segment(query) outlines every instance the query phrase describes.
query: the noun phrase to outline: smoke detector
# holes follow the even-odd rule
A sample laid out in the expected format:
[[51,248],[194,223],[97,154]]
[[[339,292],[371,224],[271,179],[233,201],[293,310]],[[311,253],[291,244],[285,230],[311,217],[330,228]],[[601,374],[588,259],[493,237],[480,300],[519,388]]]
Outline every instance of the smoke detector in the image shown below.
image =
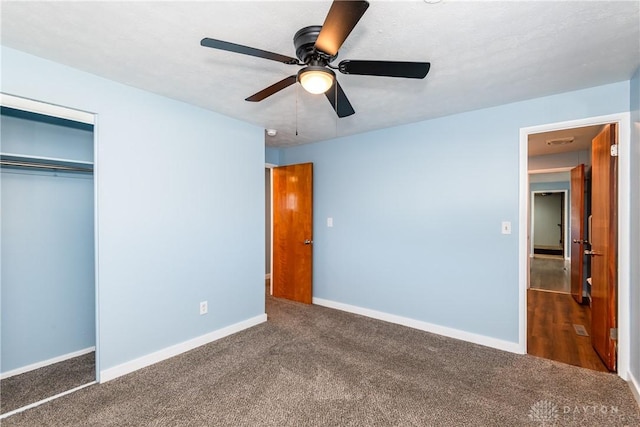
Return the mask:
[[275,129],[267,129],[266,131],[268,136],[272,137],[276,136],[277,132],[277,130]]
[[548,140],[547,139],[546,144],[549,146],[554,146],[567,145],[573,143],[575,139],[574,137],[566,137],[564,138],[560,138]]

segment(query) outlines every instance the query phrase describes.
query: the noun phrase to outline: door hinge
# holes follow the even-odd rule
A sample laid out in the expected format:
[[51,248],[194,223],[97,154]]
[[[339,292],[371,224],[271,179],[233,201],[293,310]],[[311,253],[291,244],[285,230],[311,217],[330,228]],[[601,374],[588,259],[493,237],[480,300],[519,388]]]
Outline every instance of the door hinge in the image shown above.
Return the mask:
[[618,145],[616,144],[614,144],[610,146],[610,149],[611,157],[618,157]]
[[613,340],[617,340],[618,338],[618,329],[616,328],[610,328],[610,339]]

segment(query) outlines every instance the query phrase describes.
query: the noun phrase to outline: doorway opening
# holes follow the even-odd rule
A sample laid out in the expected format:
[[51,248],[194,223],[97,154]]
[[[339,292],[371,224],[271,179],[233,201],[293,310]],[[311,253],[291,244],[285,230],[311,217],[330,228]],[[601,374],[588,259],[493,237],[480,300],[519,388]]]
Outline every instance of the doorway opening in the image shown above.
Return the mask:
[[568,190],[533,190],[531,200],[531,240],[532,248],[531,252],[534,256],[538,255],[540,258],[549,257],[564,259],[568,251],[566,246],[567,238],[567,216],[568,210],[566,204]]
[[[592,367],[575,357],[581,350],[566,350],[566,344],[553,337],[550,329],[539,321],[546,315],[555,316],[556,324],[560,314],[570,317],[562,321],[561,337],[573,334],[577,337],[589,338],[591,332],[587,325],[600,326],[595,324],[599,321],[589,318],[593,311],[597,317],[602,314],[592,307],[593,301],[587,293],[583,305],[574,301],[571,294],[544,291],[531,286],[534,274],[531,269],[534,256],[531,228],[533,199],[532,191],[558,190],[559,181],[568,187],[572,179],[567,177],[575,164],[590,164],[591,160],[583,150],[560,150],[556,152],[542,152],[532,155],[530,148],[532,139],[539,137],[547,147],[559,145],[569,145],[576,140],[571,134],[588,130],[593,126],[597,132],[610,123],[619,144],[614,148],[626,154],[629,144],[629,115],[624,113],[568,122],[523,128],[520,133],[521,150],[520,211],[520,281],[521,285],[520,300],[520,341],[524,353],[536,354],[540,343],[558,343],[551,353],[566,353],[570,356],[563,362],[598,370],[616,371],[624,379],[628,374],[628,330],[628,310],[621,301],[628,301],[629,279],[626,270],[629,266],[628,244],[624,236],[629,226],[629,210],[624,202],[618,210],[617,200],[622,199],[630,184],[627,158],[615,160],[619,166],[617,171],[611,199],[618,216],[612,220],[619,237],[616,242],[610,241],[608,246],[617,249],[618,258],[609,263],[610,270],[619,272],[612,289],[613,297],[608,299],[609,311],[606,315],[612,315],[617,322],[611,332],[617,357],[612,366],[606,364],[606,356],[594,359]],[[547,180],[549,188],[534,188],[535,180],[529,178],[542,173],[555,177]],[[564,239],[570,248],[564,250],[566,256],[571,257],[573,244]],[[596,251],[585,247],[591,258],[597,257]],[[589,240],[590,227],[586,227],[585,243]],[[603,360],[607,369],[600,369]],[[558,360],[556,356],[541,355]],[[567,163],[570,158],[576,163]],[[580,255],[583,251],[573,250]],[[570,188],[567,203],[571,196]],[[537,341],[531,337],[537,335]],[[574,314],[578,318],[570,318]],[[563,179],[557,179],[563,174]]]
[[530,288],[563,293],[570,293],[570,261],[568,244],[568,216],[569,210],[567,204],[568,190],[545,189],[556,186],[565,186],[564,182],[556,182],[552,184],[545,181],[545,174],[531,175],[531,196],[530,213],[531,221],[530,269],[529,274]]
[[272,260],[273,242],[272,244],[273,227],[272,223],[273,213],[272,203],[273,199],[272,194],[272,175],[274,164],[266,164],[265,167],[265,293],[267,296],[272,295],[271,276],[273,262]]
[[3,94],[0,118],[2,122],[2,151],[0,160],[2,211],[2,283],[0,393],[0,419],[59,396],[95,383],[98,371],[96,352],[97,345],[95,208],[97,186],[93,175],[96,138],[94,130],[95,118],[92,114]]
[[304,163],[275,167],[272,174],[272,232],[272,259],[271,288],[273,297],[286,299],[307,304],[312,304],[312,289],[313,239],[313,163]]

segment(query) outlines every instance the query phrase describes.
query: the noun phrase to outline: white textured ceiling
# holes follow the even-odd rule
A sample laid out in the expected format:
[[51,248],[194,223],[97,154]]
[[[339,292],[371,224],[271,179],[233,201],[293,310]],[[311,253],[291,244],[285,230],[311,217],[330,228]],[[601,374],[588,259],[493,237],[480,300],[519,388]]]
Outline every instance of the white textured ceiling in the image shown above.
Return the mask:
[[[583,127],[546,132],[529,135],[528,142],[528,155],[532,156],[549,155],[575,151],[591,150],[592,141],[602,129],[604,125],[593,125]],[[556,145],[550,145],[546,142],[567,138],[573,138],[572,142],[568,144]]]
[[221,39],[295,57],[292,37],[302,26],[322,25],[331,1],[94,2],[13,2],[2,0],[2,44],[120,82],[279,131],[275,138],[265,137],[267,146],[290,146],[562,92],[629,79],[640,62],[639,1],[510,1],[506,2],[445,0],[434,5],[423,1],[374,1],[344,44],[337,59],[362,59],[430,61],[433,67],[425,80],[404,79],[337,74],[338,78],[357,114],[338,120],[324,95],[310,95],[296,84],[259,103],[245,102],[244,98],[298,71],[297,66],[201,47],[199,43],[203,37]]

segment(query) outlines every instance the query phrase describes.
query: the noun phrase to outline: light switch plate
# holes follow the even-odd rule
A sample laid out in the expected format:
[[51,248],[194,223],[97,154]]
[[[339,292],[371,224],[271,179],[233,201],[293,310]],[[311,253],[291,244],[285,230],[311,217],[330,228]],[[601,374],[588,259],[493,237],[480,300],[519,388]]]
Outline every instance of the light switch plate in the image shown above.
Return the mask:
[[333,227],[333,219],[332,217],[328,217],[327,220],[327,227]]
[[502,234],[511,234],[511,222],[509,221],[503,221],[502,223],[501,230]]

